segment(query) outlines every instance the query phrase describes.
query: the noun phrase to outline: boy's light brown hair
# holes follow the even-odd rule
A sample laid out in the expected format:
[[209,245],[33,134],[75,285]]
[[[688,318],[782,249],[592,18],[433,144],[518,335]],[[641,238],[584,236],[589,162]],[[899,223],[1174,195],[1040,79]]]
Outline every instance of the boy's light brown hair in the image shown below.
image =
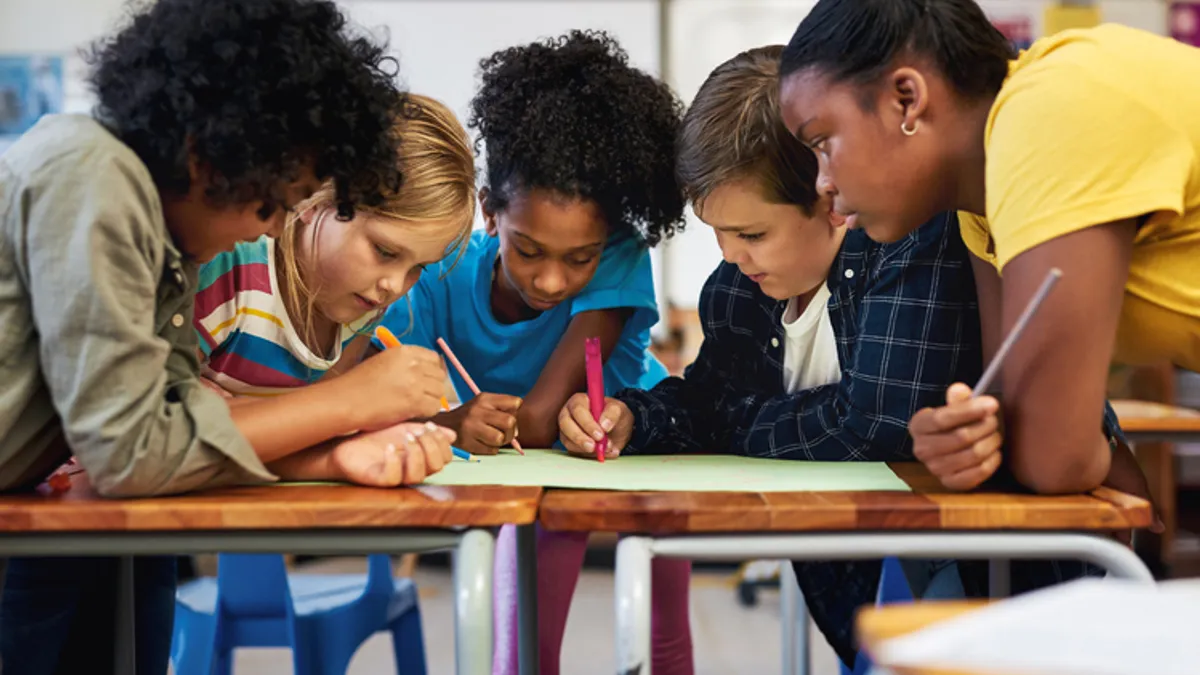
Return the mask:
[[816,198],[817,161],[812,152],[788,132],[780,115],[779,62],[784,46],[772,45],[743,52],[717,67],[703,84],[685,114],[676,149],[676,173],[686,196],[694,205],[702,206],[704,199],[718,186],[732,180],[751,180],[756,182],[767,202],[796,205],[811,217]]

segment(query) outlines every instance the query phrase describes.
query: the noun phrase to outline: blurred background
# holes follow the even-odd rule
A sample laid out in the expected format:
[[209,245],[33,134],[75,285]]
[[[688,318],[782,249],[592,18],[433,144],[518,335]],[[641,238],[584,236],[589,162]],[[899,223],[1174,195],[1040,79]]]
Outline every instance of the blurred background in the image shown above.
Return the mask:
[[[686,104],[712,68],[743,49],[786,41],[813,3],[808,0],[340,0],[354,23],[389,43],[400,64],[400,76],[406,88],[444,100],[464,119],[476,83],[477,63],[497,49],[577,29],[604,29],[620,40],[634,64],[665,79]],[[125,0],[0,0],[0,151],[43,113],[89,111],[92,104],[80,49],[120,24],[128,8]],[[700,567],[694,580],[692,617],[698,674],[778,672],[778,595],[769,588],[758,594],[747,588],[741,570]],[[1153,0],[1048,1],[1044,0],[981,0],[980,5],[1017,47],[1065,28],[1115,21],[1200,46],[1200,3]],[[689,214],[689,229],[654,251],[657,290],[663,319],[655,329],[656,351],[675,374],[693,359],[701,338],[695,309],[703,282],[721,258],[712,233]],[[1167,535],[1139,540],[1139,551],[1164,576],[1191,576],[1200,570],[1200,489],[1200,446],[1155,444],[1137,449],[1167,515]],[[612,673],[611,539],[597,539],[576,599],[563,652],[563,673]],[[453,660],[449,574],[442,559],[423,559],[414,571],[410,560],[403,573],[416,575],[423,601],[431,673],[451,672]],[[1112,368],[1111,396],[1200,408],[1200,377],[1164,365],[1146,368]],[[379,635],[354,658],[352,673],[391,673],[390,644]],[[240,655],[236,673],[287,673],[291,663],[285,653]],[[818,638],[814,643],[814,674],[837,673],[833,657]],[[312,569],[331,571],[362,570],[362,560],[300,561]]]

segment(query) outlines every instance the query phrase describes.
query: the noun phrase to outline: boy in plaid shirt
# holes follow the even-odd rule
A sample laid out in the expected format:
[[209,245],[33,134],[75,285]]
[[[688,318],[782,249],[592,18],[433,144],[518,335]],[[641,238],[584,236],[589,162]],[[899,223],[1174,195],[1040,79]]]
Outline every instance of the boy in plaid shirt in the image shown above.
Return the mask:
[[[954,213],[941,214],[900,241],[886,245],[873,242],[833,210],[834,195],[821,188],[815,156],[786,131],[778,112],[778,64],[782,46],[749,50],[718,67],[701,88],[684,120],[677,152],[677,173],[698,217],[715,230],[725,261],[712,273],[702,292],[699,306],[705,339],[697,358],[682,378],[668,378],[649,390],[626,389],[608,400],[599,424],[592,419],[586,394],[574,396],[559,417],[561,440],[570,452],[594,457],[594,441],[608,435],[608,455],[720,452],[767,458],[827,461],[913,461],[907,421],[921,408],[941,405],[950,383],[977,380],[981,370],[980,330],[972,272]],[[844,663],[854,664],[852,621],[856,608],[875,601],[881,561],[793,563],[812,616]],[[986,581],[973,566],[963,575],[955,561],[903,561],[916,596],[951,597],[985,591]],[[1013,590],[1026,590],[1083,574],[1082,564],[1042,562],[1013,565]]]

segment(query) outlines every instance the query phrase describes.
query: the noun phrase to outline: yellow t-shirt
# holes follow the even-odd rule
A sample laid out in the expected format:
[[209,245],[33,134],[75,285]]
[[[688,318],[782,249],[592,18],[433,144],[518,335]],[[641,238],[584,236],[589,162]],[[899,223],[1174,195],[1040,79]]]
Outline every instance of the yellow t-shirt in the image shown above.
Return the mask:
[[1167,38],[1117,25],[1104,25],[1095,28],[1065,31],[1038,41],[1010,65],[1010,72],[990,112],[985,132],[986,168],[986,218],[960,213],[962,236],[970,251],[1000,270],[1018,254],[1064,234],[1123,219],[1151,216],[1137,232],[1117,340],[1117,360],[1130,364],[1165,359],[1192,370],[1200,370],[1200,155],[1200,51]]

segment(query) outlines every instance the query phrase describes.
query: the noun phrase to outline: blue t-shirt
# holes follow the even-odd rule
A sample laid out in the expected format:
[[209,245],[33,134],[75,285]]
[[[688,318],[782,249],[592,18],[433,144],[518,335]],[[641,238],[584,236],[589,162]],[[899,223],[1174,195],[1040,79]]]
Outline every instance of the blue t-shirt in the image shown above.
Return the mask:
[[[527,321],[510,324],[498,322],[491,311],[492,272],[498,255],[499,239],[477,230],[470,238],[456,268],[446,273],[452,259],[427,271],[404,299],[391,305],[381,322],[403,342],[439,351],[435,340],[442,336],[482,391],[526,397],[577,312],[628,307],[633,310],[615,347],[604,365],[605,390],[608,395],[627,387],[650,388],[668,375],[664,366],[648,352],[650,329],[658,320],[649,252],[632,237],[608,241],[594,277],[580,294]],[[473,394],[451,366],[451,379],[461,401],[469,400]],[[410,331],[410,305],[413,319]]]

